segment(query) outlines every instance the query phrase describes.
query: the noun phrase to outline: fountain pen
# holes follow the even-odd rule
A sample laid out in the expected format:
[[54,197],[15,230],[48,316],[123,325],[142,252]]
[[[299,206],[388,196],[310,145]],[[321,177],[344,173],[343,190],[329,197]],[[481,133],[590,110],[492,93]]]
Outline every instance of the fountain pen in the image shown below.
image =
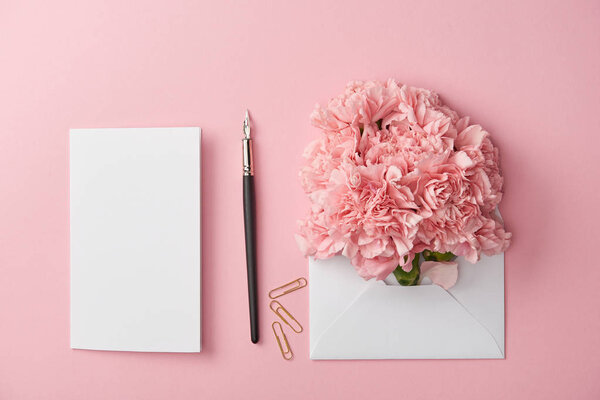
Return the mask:
[[246,110],[245,119],[243,123],[243,137],[242,141],[243,151],[243,198],[244,220],[246,255],[247,275],[251,339],[252,343],[257,343],[259,339],[257,296],[256,267],[256,237],[255,214],[254,177],[253,157],[252,148],[252,140],[250,134],[250,128],[248,111]]

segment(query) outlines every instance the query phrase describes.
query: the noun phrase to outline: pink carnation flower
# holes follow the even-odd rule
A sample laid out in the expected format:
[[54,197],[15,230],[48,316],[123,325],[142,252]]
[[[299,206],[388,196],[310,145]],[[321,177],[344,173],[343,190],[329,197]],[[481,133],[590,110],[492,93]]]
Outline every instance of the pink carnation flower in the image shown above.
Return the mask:
[[[349,83],[344,93],[330,101],[326,107],[317,106],[311,117],[313,125],[322,130],[322,135],[307,147],[304,154],[306,162],[300,173],[302,185],[312,204],[309,217],[300,222],[300,232],[296,239],[302,251],[307,255],[322,259],[341,254],[349,258],[363,279],[383,279],[399,266],[410,272],[413,257],[425,249],[435,252],[451,252],[473,262],[478,261],[481,253],[492,255],[503,251],[509,246],[511,234],[505,231],[495,211],[501,199],[503,181],[499,166],[498,150],[494,147],[487,132],[480,125],[470,125],[468,117],[463,118],[442,103],[436,94],[427,90],[409,87],[388,79],[384,84],[376,81]],[[454,283],[457,274],[438,272],[445,264],[437,262],[429,274],[442,277],[454,276],[441,285],[445,287]]]

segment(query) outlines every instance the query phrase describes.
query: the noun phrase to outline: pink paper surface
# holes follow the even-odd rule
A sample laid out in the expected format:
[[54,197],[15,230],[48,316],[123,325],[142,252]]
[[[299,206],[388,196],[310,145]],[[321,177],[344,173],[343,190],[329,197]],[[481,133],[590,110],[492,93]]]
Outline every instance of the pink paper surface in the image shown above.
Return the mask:
[[[6,1],[0,7],[0,399],[278,399],[337,398],[600,399],[600,313],[598,237],[600,96],[600,4],[596,1],[455,2],[393,1],[263,2],[237,1]],[[275,317],[268,309],[268,290],[307,273],[307,264],[294,243],[295,222],[308,208],[297,177],[302,149],[316,133],[307,120],[314,105],[340,92],[349,79],[385,79],[389,77],[438,91],[447,103],[489,130],[500,147],[507,191],[500,209],[515,240],[506,255],[506,360],[314,362],[308,359],[308,333],[287,334],[296,357],[291,363],[282,360],[269,326]],[[69,349],[68,128],[201,126],[203,130],[203,351],[197,355],[78,351]],[[246,106],[254,120],[258,219],[261,343],[252,346],[249,336],[241,198],[241,127]],[[306,328],[308,324],[308,291],[304,289],[279,299]]]

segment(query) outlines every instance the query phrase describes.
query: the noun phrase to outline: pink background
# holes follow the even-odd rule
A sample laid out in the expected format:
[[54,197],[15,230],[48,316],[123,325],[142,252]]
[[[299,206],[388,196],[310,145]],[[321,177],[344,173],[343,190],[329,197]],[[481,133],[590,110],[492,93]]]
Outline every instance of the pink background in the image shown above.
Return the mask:
[[[273,2],[127,1],[5,1],[0,2],[0,399],[176,399],[433,398],[600,398],[600,275],[598,245],[599,160],[600,58],[600,3],[596,1],[559,2],[533,1],[512,3],[404,1]],[[446,102],[488,129],[501,150],[507,190],[501,209],[515,240],[506,255],[506,360],[315,362],[308,359],[308,332],[289,336],[296,358],[291,362],[282,361],[272,336],[266,291],[308,272],[294,241],[295,222],[308,208],[297,178],[301,150],[316,133],[307,121],[314,104],[339,93],[350,79],[390,78],[437,90]],[[68,128],[77,127],[191,126],[203,127],[203,352],[196,355],[74,351],[69,348]],[[246,106],[255,118],[262,340],[257,346],[249,342],[241,203],[241,123]],[[308,290],[284,297],[283,302],[306,327],[308,323]]]

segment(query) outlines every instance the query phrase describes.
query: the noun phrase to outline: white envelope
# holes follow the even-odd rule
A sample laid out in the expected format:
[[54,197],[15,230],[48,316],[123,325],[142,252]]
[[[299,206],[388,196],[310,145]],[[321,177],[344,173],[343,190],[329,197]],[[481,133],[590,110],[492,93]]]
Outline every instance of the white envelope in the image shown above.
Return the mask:
[[504,358],[504,254],[491,257],[484,257],[474,265],[458,257],[459,275],[457,284],[447,291],[436,285],[424,285],[408,287],[389,285],[382,281],[364,281],[345,257],[339,256],[326,260],[309,260],[310,317],[310,359],[435,359]]

